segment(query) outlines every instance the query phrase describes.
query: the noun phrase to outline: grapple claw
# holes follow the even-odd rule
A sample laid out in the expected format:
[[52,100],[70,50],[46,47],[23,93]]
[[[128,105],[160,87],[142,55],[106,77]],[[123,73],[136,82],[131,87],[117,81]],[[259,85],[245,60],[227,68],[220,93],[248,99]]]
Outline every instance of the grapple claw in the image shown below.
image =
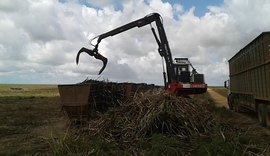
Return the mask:
[[94,49],[95,50],[91,50],[84,47],[82,47],[77,54],[76,60],[76,64],[78,64],[79,60],[79,57],[82,52],[85,52],[91,56],[93,56],[97,59],[101,60],[103,62],[103,66],[100,70],[99,73],[99,75],[102,73],[105,68],[107,64],[108,59],[100,54],[101,53],[96,52],[98,51]]

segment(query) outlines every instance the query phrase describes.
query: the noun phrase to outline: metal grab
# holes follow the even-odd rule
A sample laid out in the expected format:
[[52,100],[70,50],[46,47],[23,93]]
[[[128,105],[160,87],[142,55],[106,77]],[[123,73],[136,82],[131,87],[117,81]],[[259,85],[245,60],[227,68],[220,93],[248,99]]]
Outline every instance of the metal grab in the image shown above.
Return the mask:
[[100,54],[96,49],[96,48],[92,50],[88,49],[84,47],[82,47],[77,54],[76,60],[76,64],[80,63],[79,62],[79,57],[82,52],[85,52],[91,56],[93,56],[97,59],[102,61],[103,62],[103,66],[100,70],[98,75],[100,75],[103,71],[105,68],[107,64],[108,59]]

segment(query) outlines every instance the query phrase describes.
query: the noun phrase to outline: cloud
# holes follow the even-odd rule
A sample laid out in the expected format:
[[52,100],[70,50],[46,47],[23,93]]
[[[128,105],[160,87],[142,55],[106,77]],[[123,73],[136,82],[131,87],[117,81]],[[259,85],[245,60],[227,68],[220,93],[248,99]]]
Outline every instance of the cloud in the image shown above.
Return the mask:
[[199,17],[194,15],[195,7],[184,10],[181,3],[173,4],[159,0],[124,0],[120,1],[110,0],[94,1],[90,0],[83,2],[76,0],[65,0],[59,1],[55,0],[23,1],[15,0],[15,1],[1,0],[0,5],[0,82],[5,83],[75,83],[80,82],[86,78],[97,78],[123,82],[142,82],[163,84],[161,56],[157,52],[158,47],[149,26],[133,29],[105,39],[100,43],[99,52],[109,59],[108,65],[101,77],[96,75],[103,64],[86,54],[82,54],[79,65],[75,65],[75,58],[78,50],[82,47],[93,48],[88,44],[89,39],[132,21],[143,17],[151,12],[159,12],[162,16],[165,29],[173,57],[188,57],[197,71],[206,75],[206,82],[210,85],[222,85],[224,80],[228,79],[228,66],[227,61],[238,51],[263,31],[269,31],[270,21],[266,20],[270,14],[270,2],[266,0],[257,1],[247,0],[226,0],[218,6],[207,6],[208,10],[204,15]]
[[11,0],[1,0],[0,3],[0,9],[2,12],[9,13],[20,11],[21,11],[29,4],[28,1],[15,0],[9,1]]

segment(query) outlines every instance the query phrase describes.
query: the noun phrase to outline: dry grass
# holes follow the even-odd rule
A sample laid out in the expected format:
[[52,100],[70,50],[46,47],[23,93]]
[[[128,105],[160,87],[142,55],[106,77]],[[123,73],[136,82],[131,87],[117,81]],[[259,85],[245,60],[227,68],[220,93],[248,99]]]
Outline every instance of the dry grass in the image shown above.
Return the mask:
[[150,137],[157,132],[165,135],[174,135],[182,139],[184,139],[194,135],[199,136],[208,134],[215,125],[215,122],[212,113],[207,110],[205,106],[197,103],[191,98],[178,97],[171,95],[165,91],[161,91],[157,92],[148,92],[135,96],[131,101],[127,101],[114,108],[97,119],[89,121],[89,134],[102,136],[106,138],[115,141],[128,142],[142,138]]
[[[63,116],[61,112],[59,97],[56,96],[57,90],[56,86],[47,86],[13,85],[1,85],[0,88],[0,155],[17,155],[32,154],[48,152],[49,150],[49,146],[45,139],[43,138],[48,137],[52,134],[58,134],[61,129],[63,134],[63,130],[58,126],[60,121],[63,121]],[[19,90],[13,90],[10,88],[16,88],[23,88]]]
[[10,86],[0,86],[0,155],[33,155],[37,154],[60,155],[137,155],[246,155],[267,155],[269,152],[270,138],[267,132],[264,128],[253,125],[250,121],[243,122],[245,118],[223,108],[216,108],[211,104],[211,100],[205,95],[194,96],[192,99],[187,99],[177,98],[167,94],[163,94],[158,96],[154,94],[144,95],[145,98],[138,96],[132,101],[127,102],[120,107],[112,110],[93,121],[92,124],[81,129],[73,128],[67,132],[63,120],[58,93],[56,86],[52,87],[28,87],[24,86],[25,91],[10,90]]

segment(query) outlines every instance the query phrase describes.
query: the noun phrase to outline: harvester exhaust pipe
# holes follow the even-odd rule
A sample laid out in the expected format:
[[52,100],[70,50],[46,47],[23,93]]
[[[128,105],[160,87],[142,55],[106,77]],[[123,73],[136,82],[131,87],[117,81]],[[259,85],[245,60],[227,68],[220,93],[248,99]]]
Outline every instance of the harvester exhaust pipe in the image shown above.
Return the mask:
[[100,54],[99,52],[98,54],[97,48],[95,48],[92,50],[88,49],[84,47],[82,47],[77,54],[76,60],[76,64],[80,63],[79,62],[79,57],[82,52],[85,52],[91,56],[93,56],[97,59],[102,61],[103,62],[103,66],[100,70],[98,75],[100,75],[103,71],[105,68],[107,64],[108,59]]

